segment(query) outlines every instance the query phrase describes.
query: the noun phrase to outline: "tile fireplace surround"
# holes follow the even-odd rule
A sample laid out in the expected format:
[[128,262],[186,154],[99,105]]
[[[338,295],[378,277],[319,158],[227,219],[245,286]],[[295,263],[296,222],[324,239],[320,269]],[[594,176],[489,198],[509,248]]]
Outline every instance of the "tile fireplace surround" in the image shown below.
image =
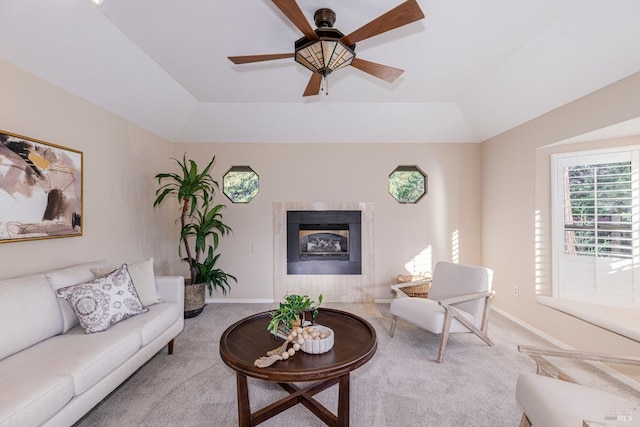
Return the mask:
[[[325,302],[374,302],[374,244],[375,240],[373,222],[374,210],[374,203],[370,202],[277,202],[273,204],[274,236],[274,301],[279,301],[288,293],[306,294],[315,299],[322,293]],[[287,275],[287,211],[304,211],[335,210],[361,210],[362,254],[362,274],[358,275]]]

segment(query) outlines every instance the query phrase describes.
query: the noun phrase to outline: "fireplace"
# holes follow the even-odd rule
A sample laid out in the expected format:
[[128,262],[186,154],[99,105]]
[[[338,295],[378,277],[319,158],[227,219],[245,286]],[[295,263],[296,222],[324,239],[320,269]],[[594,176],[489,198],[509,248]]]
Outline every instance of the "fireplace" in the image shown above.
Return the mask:
[[324,274],[357,275],[362,274],[361,249],[361,211],[345,211],[321,210],[319,211],[287,211],[287,274],[303,274],[307,275]]
[[348,259],[349,249],[349,224],[331,224],[324,228],[320,224],[316,225],[301,224],[299,231],[299,251],[301,259],[312,259],[315,257],[340,257],[340,259]]

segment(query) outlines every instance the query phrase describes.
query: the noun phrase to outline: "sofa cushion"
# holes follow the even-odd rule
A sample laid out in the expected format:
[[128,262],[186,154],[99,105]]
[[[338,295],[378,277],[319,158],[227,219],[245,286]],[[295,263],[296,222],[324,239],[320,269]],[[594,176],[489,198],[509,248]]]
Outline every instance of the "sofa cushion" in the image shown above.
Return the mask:
[[[156,285],[153,264],[153,258],[148,259],[150,260],[136,263],[128,263],[127,266],[138,295],[142,303],[146,307],[155,304],[159,302]],[[97,277],[107,274],[116,269],[118,267],[107,267],[103,268],[97,268],[91,269],[92,273]]]
[[169,303],[161,303],[148,307],[149,311],[131,318],[126,321],[114,326],[112,329],[123,328],[128,328],[137,330],[141,336],[141,345],[145,346],[153,341],[184,315],[177,304]]
[[74,397],[74,385],[70,376],[52,372],[42,371],[36,376],[32,374],[32,367],[22,363],[18,368],[0,375],[0,425],[8,427],[37,426],[42,424],[62,409]]
[[[621,397],[599,390],[541,375],[526,373],[518,376],[516,388],[516,396],[517,400],[533,426],[555,427],[574,426],[583,426],[583,420],[603,423],[607,421],[616,421],[617,415],[627,415],[632,414],[635,421],[640,405]],[[629,422],[629,426],[638,424]],[[620,425],[627,425],[623,421]]]
[[128,318],[149,311],[142,304],[138,296],[127,268],[126,264],[108,274],[94,279],[84,283],[58,289],[58,295],[64,298],[69,302],[77,317],[81,326],[89,333],[102,332],[119,322]]
[[[131,328],[114,328],[98,334],[85,334],[83,328],[78,326],[67,333],[50,338],[15,355],[4,359],[0,364],[0,379],[11,378],[18,382],[21,378],[45,378],[49,375],[55,374],[69,376],[73,382],[74,395],[78,395],[83,393],[119,367],[135,354],[141,346],[140,332]],[[22,376],[15,376],[17,371]]]
[[[91,269],[105,267],[109,264],[105,260],[76,265],[52,271],[46,273],[46,277],[51,287],[55,291],[60,288],[86,282],[94,278]],[[58,298],[58,303],[62,314],[63,326],[63,334],[79,324],[78,320],[73,310],[69,304],[65,299]]]
[[43,340],[61,333],[63,329],[62,317],[55,293],[51,289],[44,274],[35,274],[11,279],[0,280],[0,348],[0,360],[10,355],[37,343]]

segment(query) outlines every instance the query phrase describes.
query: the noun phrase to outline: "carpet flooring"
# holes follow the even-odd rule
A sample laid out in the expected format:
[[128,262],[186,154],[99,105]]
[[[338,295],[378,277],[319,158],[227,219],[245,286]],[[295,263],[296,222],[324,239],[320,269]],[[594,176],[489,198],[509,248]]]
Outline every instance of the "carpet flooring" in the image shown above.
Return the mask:
[[[356,313],[370,322],[376,330],[379,348],[372,360],[351,374],[351,425],[356,427],[413,426],[517,426],[522,414],[515,398],[515,387],[518,373],[535,371],[535,362],[517,351],[517,344],[551,346],[546,341],[496,312],[491,313],[489,335],[496,345],[490,347],[472,334],[456,334],[450,338],[442,365],[435,362],[440,337],[399,320],[393,339],[388,332],[391,321],[388,304],[323,304],[326,306]],[[254,313],[271,309],[271,304],[209,304],[199,317],[185,320],[185,330],[176,338],[174,354],[169,356],[165,349],[157,354],[108,397],[77,423],[75,427],[119,426],[237,426],[237,413],[235,373],[221,361],[219,354],[219,339],[224,330],[235,321]],[[587,364],[572,363],[568,370],[584,383],[640,398],[640,393],[614,381],[607,375]],[[325,425],[302,405],[298,405],[261,424],[267,427],[304,427]],[[249,378],[249,389],[252,411],[257,410],[288,394],[277,385]],[[317,400],[335,413],[337,409],[337,385],[316,396]]]

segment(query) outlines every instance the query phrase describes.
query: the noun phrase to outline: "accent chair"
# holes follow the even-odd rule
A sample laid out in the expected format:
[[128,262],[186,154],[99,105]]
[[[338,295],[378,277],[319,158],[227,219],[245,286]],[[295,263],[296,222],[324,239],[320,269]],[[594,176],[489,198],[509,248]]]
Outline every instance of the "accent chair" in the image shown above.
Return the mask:
[[591,361],[634,366],[640,366],[640,357],[628,356],[614,356],[582,351],[557,349],[550,349],[520,345],[517,350],[530,356],[537,363],[537,373],[523,373],[518,376],[516,388],[516,398],[523,411],[520,427],[540,426],[549,427],[578,426],[586,427],[617,426],[640,426],[640,402],[635,402],[609,392],[581,385],[572,377],[549,361],[545,356],[565,358],[572,360]]
[[446,346],[450,333],[474,333],[489,345],[493,345],[487,334],[489,312],[491,299],[495,292],[491,290],[493,271],[487,268],[447,262],[438,262],[435,266],[427,298],[410,297],[403,293],[401,286],[393,286],[397,298],[391,301],[390,310],[393,318],[390,334],[393,338],[398,318],[408,321],[434,334],[440,334],[440,342],[437,359],[437,363],[442,363]]

